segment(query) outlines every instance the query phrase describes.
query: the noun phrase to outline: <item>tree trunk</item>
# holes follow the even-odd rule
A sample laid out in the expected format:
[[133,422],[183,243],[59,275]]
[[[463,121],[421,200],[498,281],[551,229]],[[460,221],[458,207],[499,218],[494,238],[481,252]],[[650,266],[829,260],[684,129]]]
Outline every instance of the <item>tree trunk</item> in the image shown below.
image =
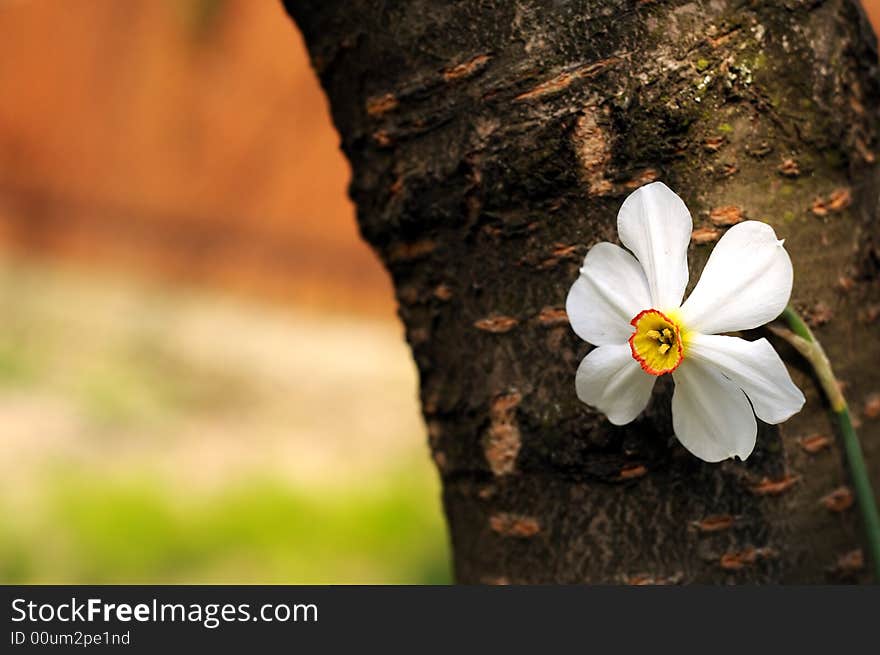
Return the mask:
[[682,196],[694,216],[695,236],[689,255],[692,287],[724,225],[745,217],[767,221],[784,237],[796,271],[792,302],[809,317],[835,366],[857,418],[870,471],[880,481],[878,282],[877,108],[880,101],[875,38],[858,5],[848,0],[670,2],[643,0],[430,2],[288,0],[287,8],[303,32],[354,173],[350,188],[363,236],[379,254],[393,277],[405,331],[421,376],[421,399],[433,456],[442,478],[457,581],[466,583],[621,582],[693,583],[866,581],[860,520],[844,489],[851,484],[821,390],[793,349],[774,341],[808,400],[804,410],[779,428],[760,425],[756,450],[746,462],[702,463],[684,450],[673,437],[670,412],[671,382],[662,377],[647,411],[630,426],[616,427],[576,399],[574,382],[576,366],[590,348],[572,333],[562,306],[587,248],[602,240],[616,241],[616,213],[626,194],[643,183],[660,178]]

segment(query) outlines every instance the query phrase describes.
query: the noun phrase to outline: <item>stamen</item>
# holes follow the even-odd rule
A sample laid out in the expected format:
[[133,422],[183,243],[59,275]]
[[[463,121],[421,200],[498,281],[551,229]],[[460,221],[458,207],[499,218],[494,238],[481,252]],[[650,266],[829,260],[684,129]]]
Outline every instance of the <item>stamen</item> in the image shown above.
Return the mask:
[[659,331],[651,329],[652,330],[649,330],[645,333],[647,336],[657,340],[661,340],[661,334]]
[[666,343],[664,343],[659,346],[659,352],[663,355],[665,355],[668,350],[669,350],[671,346]]
[[673,335],[672,331],[668,328],[664,328],[662,332],[663,336],[666,340],[671,340],[673,336]]

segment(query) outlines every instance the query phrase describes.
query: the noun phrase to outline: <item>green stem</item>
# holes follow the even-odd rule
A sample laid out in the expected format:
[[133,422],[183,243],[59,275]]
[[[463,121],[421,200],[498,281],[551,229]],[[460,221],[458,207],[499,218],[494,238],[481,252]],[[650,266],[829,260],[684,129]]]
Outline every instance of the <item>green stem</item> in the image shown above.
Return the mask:
[[781,316],[788,324],[794,333],[808,341],[816,342],[815,337],[808,326],[799,315],[791,306],[787,306]]
[[880,519],[869,475],[862,453],[859,440],[852,423],[848,408],[840,412],[836,412],[839,428],[842,435],[855,493],[861,511],[867,537],[868,551],[874,566],[875,581],[880,582]]
[[873,564],[875,579],[880,583],[880,517],[870,479],[858,437],[853,426],[850,413],[826,354],[808,326],[793,308],[788,306],[781,315],[792,331],[773,330],[788,341],[811,363],[828,398],[842,438],[855,494],[862,516],[867,538],[868,554]]

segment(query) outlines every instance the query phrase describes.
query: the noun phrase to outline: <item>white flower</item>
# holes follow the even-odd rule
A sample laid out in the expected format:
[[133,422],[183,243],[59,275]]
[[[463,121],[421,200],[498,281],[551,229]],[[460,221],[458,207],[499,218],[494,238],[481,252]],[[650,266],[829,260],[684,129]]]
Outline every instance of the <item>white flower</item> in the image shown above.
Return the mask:
[[672,401],[673,428],[678,439],[691,453],[710,463],[736,456],[746,460],[755,446],[757,427],[755,416],[770,424],[781,423],[801,409],[805,399],[767,339],[751,341],[719,334],[756,328],[778,317],[788,302],[794,278],[790,258],[769,224],[749,220],[731,227],[716,245],[694,290],[682,305],[688,279],[687,250],[692,230],[692,219],[683,201],[663,183],[656,182],[635,190],[624,202],[618,214],[618,237],[630,252],[608,242],[597,243],[587,254],[580,272],[567,297],[566,309],[575,334],[596,347],[583,359],[575,376],[578,398],[605,413],[614,425],[628,424],[647,406],[656,377],[670,372],[676,385]]

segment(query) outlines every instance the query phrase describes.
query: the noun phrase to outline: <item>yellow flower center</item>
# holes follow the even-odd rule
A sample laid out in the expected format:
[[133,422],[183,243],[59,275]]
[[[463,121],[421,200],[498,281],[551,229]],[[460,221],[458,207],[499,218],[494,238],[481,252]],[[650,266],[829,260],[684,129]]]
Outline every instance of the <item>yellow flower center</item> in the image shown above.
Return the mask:
[[682,361],[684,354],[683,330],[678,322],[656,309],[648,309],[639,313],[631,322],[635,330],[629,341],[633,356],[647,373],[658,376],[674,371]]

